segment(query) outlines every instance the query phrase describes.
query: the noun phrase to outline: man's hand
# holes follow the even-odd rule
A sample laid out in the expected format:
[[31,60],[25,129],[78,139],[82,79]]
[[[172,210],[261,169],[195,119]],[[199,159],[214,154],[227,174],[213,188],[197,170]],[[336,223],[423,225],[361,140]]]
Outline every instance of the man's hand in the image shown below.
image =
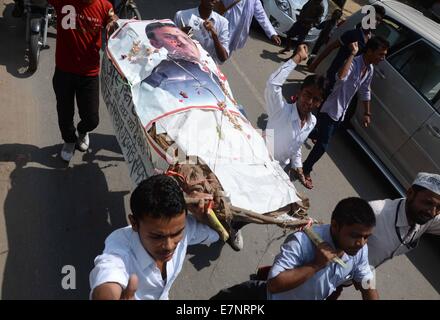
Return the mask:
[[275,45],[280,46],[281,44],[281,38],[277,35],[273,35],[271,38],[271,40]]
[[136,290],[137,292],[138,284],[138,279],[137,275],[133,274],[129,277],[129,280],[127,286],[121,293],[120,301],[121,300],[132,300],[136,299],[134,297]]
[[364,114],[363,124],[364,128],[368,128],[371,122],[371,115],[369,114]]
[[108,14],[108,22],[106,26],[107,38],[109,38],[114,31],[118,28],[118,25],[116,21],[119,19],[117,15],[114,12],[111,8]]
[[194,192],[189,195],[192,199],[199,199],[199,203],[195,204],[188,205],[188,209],[198,221],[204,224],[208,224],[207,209],[209,202],[213,200],[213,196],[210,194],[198,192]]
[[298,64],[308,59],[308,49],[307,45],[303,44],[301,44],[296,48],[296,52],[293,58],[294,62],[297,64]]
[[312,264],[314,265],[320,270],[324,268],[331,262],[333,258],[337,256],[337,253],[328,243],[324,242],[319,244],[316,248],[315,253],[315,258]]
[[181,29],[184,33],[189,34],[192,28],[189,26],[184,26],[186,27],[182,27]]
[[349,44],[349,50],[350,50],[352,55],[355,56],[356,56],[359,50],[358,42],[354,42]]
[[216,34],[215,27],[214,29],[214,24],[209,20],[205,20],[203,23],[203,25],[208,32],[212,35],[212,34]]

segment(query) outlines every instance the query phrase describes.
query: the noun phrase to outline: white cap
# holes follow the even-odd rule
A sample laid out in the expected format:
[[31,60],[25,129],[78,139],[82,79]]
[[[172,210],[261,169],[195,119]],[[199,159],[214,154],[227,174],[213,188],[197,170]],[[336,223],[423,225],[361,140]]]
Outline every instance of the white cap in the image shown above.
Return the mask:
[[417,185],[425,188],[435,193],[440,195],[440,175],[436,174],[420,172],[417,176],[413,183],[413,185]]

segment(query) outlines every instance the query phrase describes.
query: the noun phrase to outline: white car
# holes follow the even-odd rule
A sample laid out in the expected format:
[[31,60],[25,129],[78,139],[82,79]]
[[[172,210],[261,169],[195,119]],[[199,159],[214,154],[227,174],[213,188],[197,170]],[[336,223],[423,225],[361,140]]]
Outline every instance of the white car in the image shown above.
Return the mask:
[[[275,29],[280,36],[286,36],[286,33],[292,26],[296,21],[296,18],[299,13],[301,9],[309,0],[262,0],[262,4],[269,19]],[[309,33],[305,40],[305,41],[310,43],[316,41],[319,35],[320,29],[312,28]],[[324,0],[324,12],[321,21],[325,19],[328,13],[328,1]]]

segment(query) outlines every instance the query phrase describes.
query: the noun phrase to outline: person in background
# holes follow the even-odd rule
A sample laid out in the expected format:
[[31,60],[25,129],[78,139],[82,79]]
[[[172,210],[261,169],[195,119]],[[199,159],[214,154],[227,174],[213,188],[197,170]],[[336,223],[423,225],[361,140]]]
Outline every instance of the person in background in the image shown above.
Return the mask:
[[310,134],[312,139],[317,138],[316,143],[303,164],[303,174],[304,180],[300,180],[305,187],[309,189],[313,188],[311,173],[315,164],[327,150],[330,140],[344,118],[353,96],[359,91],[364,109],[364,127],[367,128],[371,121],[372,114],[370,109],[371,91],[370,85],[372,80],[374,70],[374,66],[383,61],[388,51],[389,45],[388,41],[381,37],[377,36],[369,40],[362,55],[357,56],[359,49],[357,42],[350,44],[351,53],[340,70],[337,75],[338,79],[333,90],[323,104],[318,115],[318,121],[315,133]]
[[[175,14],[174,23],[186,33],[191,31],[191,23],[200,23],[199,30],[192,32],[193,38],[198,41],[201,45],[219,65],[227,60],[229,56],[229,25],[228,20],[214,11],[213,12],[214,5],[220,0],[201,0],[199,6],[195,8],[179,11]],[[197,21],[193,21],[194,17],[198,17]]]
[[[76,148],[84,153],[89,148],[89,132],[95,129],[99,123],[99,91],[100,49],[102,45],[102,29],[106,26],[108,31],[112,31],[117,17],[113,11],[112,5],[106,0],[48,0],[54,8],[57,16],[57,33],[54,76],[52,81],[57,103],[58,123],[64,143],[60,155],[64,161],[69,162],[73,156]],[[74,124],[75,100],[78,108],[80,120],[76,129]],[[64,19],[67,15],[72,14],[72,10],[63,10],[67,5],[75,9],[75,19]]]
[[304,80],[298,93],[296,102],[292,104],[285,101],[282,92],[282,87],[288,76],[300,62],[307,60],[308,56],[308,50],[306,44],[300,44],[297,49],[295,56],[275,71],[268,79],[265,92],[266,107],[268,115],[268,122],[265,135],[269,142],[273,142],[274,158],[284,167],[289,165],[289,176],[302,175],[302,154],[301,147],[316,124],[316,119],[312,112],[320,106],[323,100],[325,91],[325,77],[314,75],[307,76]]
[[[328,19],[320,23],[316,28],[321,30],[318,38],[315,44],[311,53],[311,57],[316,56],[322,46],[327,44],[335,28],[337,28],[341,23],[342,11],[338,9],[333,11],[332,16]],[[313,61],[309,58],[308,65]]]
[[329,95],[333,88],[337,78],[337,74],[351,53],[350,46],[351,43],[357,42],[359,48],[358,53],[359,54],[363,53],[367,42],[372,36],[372,32],[382,21],[385,16],[385,10],[383,6],[379,5],[374,5],[376,25],[370,28],[364,29],[360,23],[354,30],[349,30],[343,33],[340,38],[328,44],[325,48],[308,67],[310,72],[314,72],[318,66],[333,50],[338,49],[337,53],[326,73],[327,80],[328,82],[326,95]]
[[287,38],[286,43],[286,47],[279,52],[282,53],[290,52],[291,50],[293,38],[297,37],[296,43],[300,44],[303,43],[305,39],[311,28],[319,24],[322,17],[324,13],[324,5],[322,0],[309,0],[302,8],[299,15],[297,15],[296,21],[290,29],[286,32]]
[[229,33],[230,37],[229,46],[229,52],[231,55],[233,51],[243,48],[249,36],[249,32],[253,16],[257,20],[260,25],[269,39],[271,39],[274,44],[281,45],[281,40],[269,20],[263,8],[260,0],[221,0],[224,6],[228,10],[224,12],[224,16],[229,22]]

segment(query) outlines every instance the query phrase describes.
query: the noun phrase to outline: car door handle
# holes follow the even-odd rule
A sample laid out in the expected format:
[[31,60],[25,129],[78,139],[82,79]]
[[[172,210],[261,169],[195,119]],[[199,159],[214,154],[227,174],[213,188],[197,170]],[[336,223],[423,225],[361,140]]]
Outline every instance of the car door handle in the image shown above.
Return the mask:
[[386,77],[384,73],[381,69],[377,68],[376,67],[375,72],[381,79],[386,79]]
[[427,128],[432,135],[437,138],[440,139],[440,129],[437,127],[430,125],[426,125]]

